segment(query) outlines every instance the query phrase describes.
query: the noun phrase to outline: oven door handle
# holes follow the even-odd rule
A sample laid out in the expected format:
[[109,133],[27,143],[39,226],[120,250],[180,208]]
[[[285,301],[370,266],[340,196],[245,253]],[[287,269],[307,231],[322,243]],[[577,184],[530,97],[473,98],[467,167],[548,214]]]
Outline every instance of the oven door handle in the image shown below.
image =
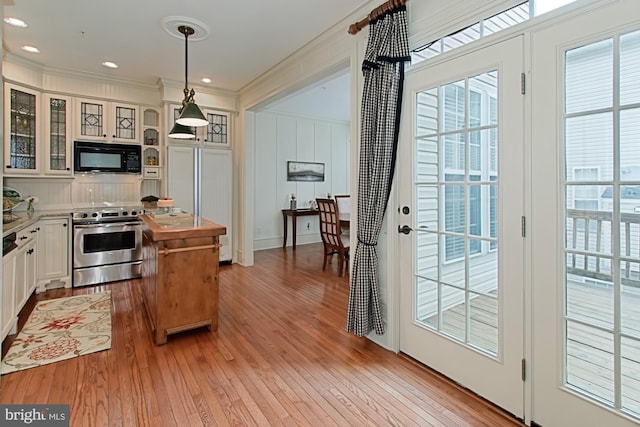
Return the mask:
[[74,228],[80,228],[84,229],[97,228],[111,227],[132,226],[136,226],[142,224],[140,223],[142,222],[139,221],[135,222],[115,222],[111,223],[89,224],[76,224],[75,223]]

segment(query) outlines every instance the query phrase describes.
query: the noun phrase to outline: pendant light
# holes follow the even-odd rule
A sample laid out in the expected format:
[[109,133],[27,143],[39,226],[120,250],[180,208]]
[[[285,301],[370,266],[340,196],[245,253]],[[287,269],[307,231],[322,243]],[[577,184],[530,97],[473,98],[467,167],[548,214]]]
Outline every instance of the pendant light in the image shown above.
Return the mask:
[[195,138],[194,132],[188,127],[180,124],[176,122],[171,130],[168,135],[170,138],[179,139],[190,139]]
[[185,36],[185,77],[184,100],[183,98],[180,117],[176,121],[177,124],[185,126],[204,126],[208,125],[208,122],[200,109],[194,101],[195,92],[193,88],[189,91],[188,86],[188,37],[194,34],[194,29],[185,25],[178,26],[178,31]]

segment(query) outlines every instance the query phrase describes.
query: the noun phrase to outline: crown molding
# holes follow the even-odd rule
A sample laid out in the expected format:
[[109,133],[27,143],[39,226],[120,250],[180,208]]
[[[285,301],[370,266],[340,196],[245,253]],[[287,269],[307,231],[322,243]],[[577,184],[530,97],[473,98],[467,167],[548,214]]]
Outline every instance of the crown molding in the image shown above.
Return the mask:
[[104,75],[103,74],[87,72],[48,66],[23,58],[7,51],[3,57],[3,62],[12,64],[27,68],[33,71],[41,73],[44,81],[44,76],[48,76],[68,78],[114,85],[139,88],[151,90],[158,90],[158,86],[150,83]]

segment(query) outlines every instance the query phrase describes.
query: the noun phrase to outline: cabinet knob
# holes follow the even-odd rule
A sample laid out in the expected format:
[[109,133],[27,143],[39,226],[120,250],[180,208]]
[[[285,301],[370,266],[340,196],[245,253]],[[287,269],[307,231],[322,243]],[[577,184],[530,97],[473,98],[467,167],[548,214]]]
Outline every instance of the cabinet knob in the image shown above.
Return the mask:
[[69,171],[70,169],[71,168],[67,167],[66,170]]
[[64,227],[67,227],[67,224],[65,223],[61,225]]
[[111,138],[114,138],[115,140],[116,136],[115,134],[111,136],[113,137]]
[[103,138],[106,138],[108,136],[105,134],[103,134]]
[[10,165],[6,165],[6,169],[7,167],[8,169],[13,167]]

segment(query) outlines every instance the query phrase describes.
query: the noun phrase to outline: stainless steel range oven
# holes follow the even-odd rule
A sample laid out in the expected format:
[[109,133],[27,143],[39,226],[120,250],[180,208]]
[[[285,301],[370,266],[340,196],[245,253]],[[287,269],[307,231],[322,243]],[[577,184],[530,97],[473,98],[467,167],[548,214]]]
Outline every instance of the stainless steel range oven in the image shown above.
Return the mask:
[[73,286],[76,287],[136,278],[141,276],[142,251],[142,228],[141,223],[137,216],[142,213],[140,208],[113,208],[101,210],[86,210],[73,213]]

